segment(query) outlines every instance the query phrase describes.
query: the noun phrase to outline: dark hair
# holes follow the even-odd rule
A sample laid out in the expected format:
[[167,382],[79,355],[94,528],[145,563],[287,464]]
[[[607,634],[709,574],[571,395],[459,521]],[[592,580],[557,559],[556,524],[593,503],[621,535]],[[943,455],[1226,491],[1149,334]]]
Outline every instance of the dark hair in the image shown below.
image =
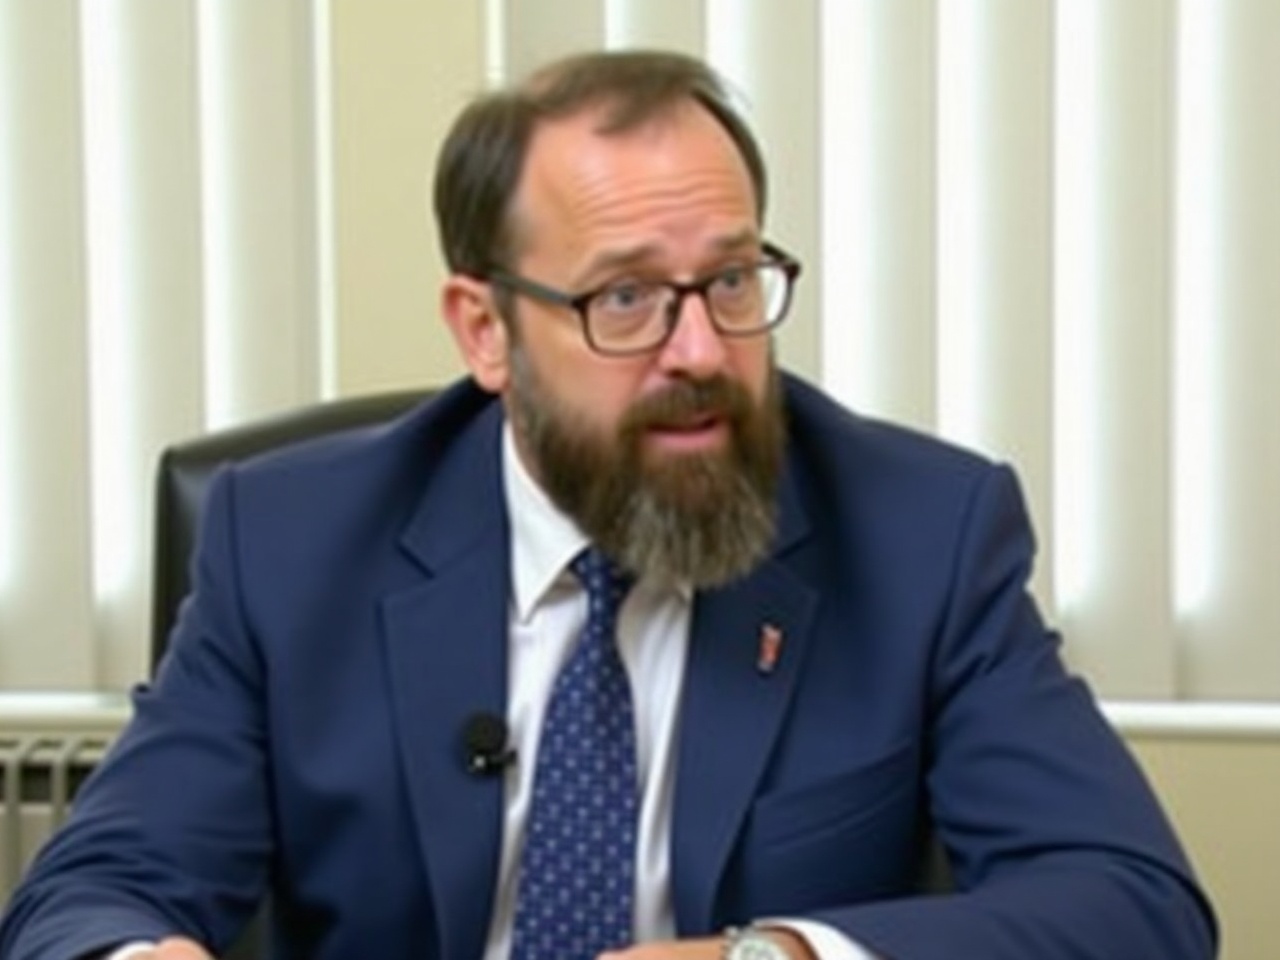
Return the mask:
[[701,60],[680,53],[652,51],[582,53],[550,64],[513,89],[486,94],[473,101],[455,121],[440,150],[434,182],[434,205],[443,253],[452,272],[483,276],[495,267],[510,266],[514,241],[509,213],[533,132],[540,122],[567,117],[598,105],[608,109],[599,132],[605,135],[627,131],[690,100],[700,104],[724,127],[743,157],[755,190],[758,215],[763,218],[766,195],[766,173],[760,147],[731,102],[723,80]]

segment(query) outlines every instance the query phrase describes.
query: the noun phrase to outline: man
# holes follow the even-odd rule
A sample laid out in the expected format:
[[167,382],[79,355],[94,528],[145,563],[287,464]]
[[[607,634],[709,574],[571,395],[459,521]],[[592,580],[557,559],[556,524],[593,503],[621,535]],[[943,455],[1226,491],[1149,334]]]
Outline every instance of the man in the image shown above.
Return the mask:
[[[788,958],[1204,960],[1216,949],[1212,913],[1149,789],[1082,685],[1068,676],[1025,590],[1033,543],[1010,471],[921,436],[856,417],[774,366],[769,330],[784,319],[799,263],[764,238],[765,171],[755,144],[706,67],[681,55],[591,54],[550,65],[518,89],[481,98],[454,125],[437,169],[436,208],[450,268],[443,311],[472,376],[389,428],[320,442],[224,472],[211,493],[195,565],[196,583],[155,686],[138,691],[135,720],[15,896],[0,934],[0,955],[15,960],[59,960],[110,955],[193,960],[225,948],[269,888],[276,955],[303,958]],[[955,889],[932,896],[918,890],[917,866],[933,837],[948,853]]]

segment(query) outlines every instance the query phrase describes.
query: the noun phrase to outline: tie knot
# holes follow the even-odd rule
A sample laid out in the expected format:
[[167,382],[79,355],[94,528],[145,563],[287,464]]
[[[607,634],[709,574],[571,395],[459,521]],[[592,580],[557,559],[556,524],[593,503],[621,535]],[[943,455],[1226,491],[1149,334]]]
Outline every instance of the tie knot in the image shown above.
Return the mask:
[[634,583],[634,577],[622,569],[610,558],[595,547],[588,547],[575,556],[570,565],[571,570],[583,585],[593,605],[599,604],[614,611],[619,608]]

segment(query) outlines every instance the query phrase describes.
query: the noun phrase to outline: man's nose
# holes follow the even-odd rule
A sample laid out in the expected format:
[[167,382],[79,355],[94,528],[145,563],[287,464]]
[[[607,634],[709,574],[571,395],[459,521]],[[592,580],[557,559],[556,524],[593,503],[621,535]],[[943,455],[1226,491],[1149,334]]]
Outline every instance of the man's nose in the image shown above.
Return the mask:
[[705,297],[691,290],[684,295],[676,305],[677,313],[671,335],[664,345],[659,359],[663,369],[668,372],[682,372],[698,378],[723,371],[727,356],[724,339],[713,323]]

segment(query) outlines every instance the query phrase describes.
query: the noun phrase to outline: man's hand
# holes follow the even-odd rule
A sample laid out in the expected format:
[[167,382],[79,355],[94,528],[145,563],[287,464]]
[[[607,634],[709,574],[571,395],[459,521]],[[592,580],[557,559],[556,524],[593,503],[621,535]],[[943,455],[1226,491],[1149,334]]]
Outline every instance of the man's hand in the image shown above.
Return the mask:
[[[635,946],[625,950],[601,954],[598,960],[721,960],[726,942],[723,936],[708,938],[648,943]],[[768,929],[766,934],[785,949],[792,960],[819,960],[803,939],[790,931],[781,929]]]

